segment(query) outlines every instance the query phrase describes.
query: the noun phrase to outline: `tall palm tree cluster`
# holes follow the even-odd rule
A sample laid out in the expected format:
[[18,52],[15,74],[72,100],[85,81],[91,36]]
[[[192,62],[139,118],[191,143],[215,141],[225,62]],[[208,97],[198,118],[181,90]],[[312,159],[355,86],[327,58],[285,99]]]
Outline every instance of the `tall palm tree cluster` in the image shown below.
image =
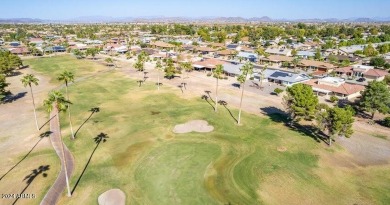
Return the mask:
[[[56,78],[60,81],[64,83],[65,89],[65,93],[66,97],[59,91],[54,91],[50,92],[48,97],[43,103],[45,108],[48,113],[54,112],[55,120],[57,120],[58,127],[60,124],[60,113],[64,113],[64,112],[68,111],[68,118],[71,131],[71,139],[74,140],[75,138],[72,125],[70,107],[71,103],[69,99],[69,94],[68,90],[69,84],[74,82],[74,74],[68,71],[64,71]],[[34,112],[34,117],[37,130],[41,129],[38,124],[35,101],[32,87],[33,85],[37,86],[39,83],[39,79],[32,74],[27,74],[21,78],[21,81],[25,87],[29,86],[31,95]],[[61,141],[61,146],[63,157],[62,156],[63,163],[65,167],[65,173],[66,183],[68,191],[68,195],[70,196],[70,191],[69,182],[66,165],[66,160],[65,156],[64,147],[61,135],[61,130],[59,126],[58,128]]]

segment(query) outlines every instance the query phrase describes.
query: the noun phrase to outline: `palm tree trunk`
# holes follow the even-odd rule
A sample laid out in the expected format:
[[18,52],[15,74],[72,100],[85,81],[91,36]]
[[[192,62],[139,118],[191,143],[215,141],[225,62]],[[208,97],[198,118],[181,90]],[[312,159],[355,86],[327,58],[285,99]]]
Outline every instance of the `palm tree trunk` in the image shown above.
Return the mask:
[[242,86],[241,101],[240,99],[239,114],[237,124],[240,125],[241,117],[242,102],[243,98],[244,90],[245,83],[243,83]]
[[[75,139],[74,134],[72,123],[71,118],[70,104],[68,104],[68,112],[69,116],[68,114],[69,121],[71,132],[71,136],[72,138],[70,139],[74,140]],[[66,91],[67,99],[69,102],[68,88],[67,84],[66,86]]]
[[[263,80],[263,76],[260,76],[260,89],[262,89]],[[261,75],[262,75],[262,74],[261,73]]]
[[59,110],[56,106],[57,116],[57,122],[59,127],[58,128],[59,135],[61,142],[62,155],[63,159],[64,167],[65,177],[67,188],[68,193],[67,196],[70,197],[71,197],[71,193],[70,188],[68,175],[67,170],[67,166],[64,147],[64,142],[63,142],[61,133],[60,124]]
[[215,79],[217,79],[216,82],[216,90],[215,105],[215,112],[217,112],[218,97],[218,77]]
[[36,112],[35,103],[35,102],[32,89],[31,84],[30,86],[30,90],[32,98],[33,106],[34,114],[36,125],[37,130],[39,131],[40,129],[38,125]]
[[158,71],[158,90],[160,90],[160,71]]
[[333,145],[332,144],[332,138],[330,134],[329,136],[329,146]]
[[376,110],[375,112],[375,110],[370,114],[372,114],[371,117],[372,121],[374,118]]

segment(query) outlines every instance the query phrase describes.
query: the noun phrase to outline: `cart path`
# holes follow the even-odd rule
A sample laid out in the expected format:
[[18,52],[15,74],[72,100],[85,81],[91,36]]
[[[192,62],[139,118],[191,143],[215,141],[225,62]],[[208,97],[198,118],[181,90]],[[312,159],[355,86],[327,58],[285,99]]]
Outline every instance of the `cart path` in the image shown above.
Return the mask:
[[[62,143],[59,127],[58,121],[54,118],[54,119],[50,121],[50,130],[52,133],[50,137],[51,144],[59,157],[61,162],[61,170],[57,178],[54,183],[44,197],[40,204],[43,205],[52,205],[56,204],[58,200],[61,196],[63,192],[66,187],[65,172],[65,168],[63,162],[63,155],[61,145],[61,141]],[[67,172],[69,177],[69,182],[74,169],[74,159],[72,155],[64,143],[64,149],[66,161],[67,168]],[[52,111],[49,118],[56,117],[56,113]]]

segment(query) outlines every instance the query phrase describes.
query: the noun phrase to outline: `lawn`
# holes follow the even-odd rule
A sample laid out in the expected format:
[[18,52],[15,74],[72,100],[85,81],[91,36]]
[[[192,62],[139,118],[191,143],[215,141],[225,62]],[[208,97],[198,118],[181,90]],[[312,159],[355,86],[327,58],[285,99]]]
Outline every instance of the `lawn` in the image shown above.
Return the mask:
[[[63,195],[59,204],[96,204],[98,195],[111,188],[119,188],[125,192],[128,204],[275,204],[385,204],[390,201],[389,192],[383,190],[390,190],[390,177],[387,173],[388,167],[376,167],[349,169],[342,167],[335,167],[322,160],[322,156],[337,156],[346,152],[338,147],[326,149],[324,145],[315,141],[309,137],[291,130],[270,118],[243,113],[242,118],[243,126],[237,126],[227,110],[220,107],[218,114],[212,110],[210,105],[200,99],[183,99],[178,95],[177,90],[166,87],[159,91],[150,82],[139,88],[136,80],[126,77],[119,70],[91,77],[71,86],[69,90],[72,103],[73,123],[76,131],[85,121],[74,141],[69,139],[70,133],[67,119],[63,117],[61,124],[65,141],[75,157],[76,169],[71,181],[71,189],[75,185],[96,145],[93,139],[100,133],[105,133],[109,136],[108,141],[99,145],[75,190],[71,199]],[[33,68],[52,77],[63,68],[69,66],[77,73],[96,72],[100,66],[93,62],[84,60],[76,60],[69,57],[57,57],[53,60],[49,58],[35,62],[30,61]],[[207,120],[216,130],[206,134],[195,133],[183,134],[174,134],[172,130],[174,125],[195,119]],[[50,71],[42,70],[42,66],[48,68],[53,61],[62,66],[60,70]],[[100,112],[95,113],[85,122],[92,113],[88,111],[94,107],[100,107]],[[278,151],[278,147],[286,147],[287,151]],[[232,108],[232,113],[237,115],[238,111]],[[79,64],[84,66],[70,66]]]
[[51,83],[57,84],[58,82],[56,78],[65,70],[75,73],[75,78],[89,75],[97,72],[102,71],[107,69],[107,67],[96,63],[86,63],[85,61],[77,60],[74,56],[70,55],[62,55],[60,56],[37,58],[29,59],[24,61],[24,64],[28,65],[36,71],[41,74],[49,75],[51,78]]

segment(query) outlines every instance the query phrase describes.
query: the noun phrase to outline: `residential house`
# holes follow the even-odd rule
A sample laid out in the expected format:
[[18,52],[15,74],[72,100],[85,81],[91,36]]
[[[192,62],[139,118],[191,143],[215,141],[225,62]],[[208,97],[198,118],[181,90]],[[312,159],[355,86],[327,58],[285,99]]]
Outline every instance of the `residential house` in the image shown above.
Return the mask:
[[359,93],[364,90],[365,87],[361,85],[353,84],[345,82],[345,80],[341,78],[335,77],[324,77],[326,78],[317,79],[313,79],[309,81],[305,82],[305,84],[310,85],[312,88],[314,92],[315,92],[319,95],[334,95],[340,98],[345,99],[350,99],[358,97],[362,94]]
[[335,67],[333,64],[328,63],[320,61],[310,60],[301,60],[298,65],[302,68],[305,69],[310,69],[317,72],[313,73],[315,75],[319,75],[326,74],[332,72]]
[[257,62],[258,58],[258,55],[253,53],[245,52],[239,52],[237,55],[238,58],[243,58],[245,60],[252,62]]
[[345,53],[350,54],[354,54],[355,52],[360,50],[361,51],[366,47],[363,45],[353,45],[351,46],[340,47],[339,50]]
[[217,50],[213,48],[207,47],[195,47],[194,50],[202,54],[215,54],[213,53],[217,51]]
[[25,55],[30,54],[30,52],[28,48],[26,47],[12,47],[14,48],[9,48],[9,51],[14,54],[19,55]]
[[41,38],[30,38],[29,40],[29,44],[35,44],[36,47],[41,47],[44,42],[45,41]]
[[330,55],[326,57],[325,60],[329,61],[329,59],[333,57],[337,59],[338,63],[342,63],[342,62],[347,60],[351,63],[355,63],[361,60],[361,58],[356,56],[350,55],[352,56],[340,55]]
[[178,42],[182,44],[183,45],[192,45],[193,43],[193,41],[192,40],[184,39],[179,39],[175,41]]
[[356,65],[352,65],[354,66],[350,66],[336,69],[335,71],[339,76],[344,77],[353,77],[358,78],[363,77],[369,80],[373,80],[380,81],[384,80],[385,76],[389,75],[389,72],[388,72],[384,70],[376,69],[372,66]]
[[314,58],[315,54],[315,52],[313,51],[297,51],[297,52],[296,56],[304,59]]
[[171,49],[175,48],[175,46],[171,44],[160,41],[155,41],[157,42],[151,42],[150,45],[155,48],[164,49]]
[[290,56],[292,56],[292,53],[291,55],[292,50],[285,47],[286,46],[283,46],[279,47],[270,47],[265,50],[266,53],[273,55]]
[[261,64],[267,63],[271,64],[275,64],[279,66],[281,66],[283,62],[287,62],[290,63],[295,59],[292,57],[276,55],[270,55],[270,56],[262,58],[259,59]]
[[228,44],[226,47],[227,49],[232,50],[240,51],[241,50],[241,46],[238,44]]
[[241,75],[242,72],[241,69],[243,65],[243,64],[235,62],[225,62],[223,65],[223,69],[225,74],[229,76],[234,77]]
[[237,51],[231,50],[220,50],[222,51],[217,51],[217,55],[225,57],[232,57],[237,54]]
[[10,42],[9,45],[13,47],[17,47],[21,45],[20,42],[14,41],[15,42]]
[[85,44],[90,45],[101,45],[104,43],[102,41],[98,40],[89,40],[85,41]]
[[246,46],[242,46],[240,50],[240,51],[250,53],[255,53],[255,50]]
[[211,70],[215,69],[216,65],[222,65],[226,63],[227,62],[223,61],[213,58],[208,58],[210,59],[203,59],[199,61],[197,61],[193,63],[193,68],[194,66],[195,70],[207,70],[211,71]]
[[225,48],[225,44],[223,43],[210,43],[212,44],[208,45],[214,48]]
[[266,72],[264,77],[269,81],[267,82],[272,82],[278,84],[286,86],[291,86],[296,84],[305,82],[310,80],[310,78],[308,75],[304,74],[299,74],[282,71],[276,70],[272,71],[268,71]]

